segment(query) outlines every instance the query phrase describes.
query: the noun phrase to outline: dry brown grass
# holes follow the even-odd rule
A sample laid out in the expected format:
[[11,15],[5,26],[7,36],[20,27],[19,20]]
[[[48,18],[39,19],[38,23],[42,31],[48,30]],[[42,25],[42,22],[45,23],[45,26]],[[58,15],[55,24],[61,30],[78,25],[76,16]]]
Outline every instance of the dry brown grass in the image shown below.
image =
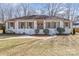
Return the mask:
[[0,55],[12,55],[10,56],[15,55],[13,56],[17,55],[16,56],[22,55],[20,56],[24,55],[23,56],[25,55],[26,56],[29,55],[33,55],[31,56],[35,55],[39,55],[38,56],[42,55],[51,56],[51,55],[54,56],[59,55],[57,56],[64,55],[62,56],[67,55],[79,55],[79,35],[70,35],[66,36],[56,36],[54,39],[53,37],[47,40],[42,40],[41,38],[41,41],[39,37],[39,39],[17,39],[5,40],[1,40],[0,43]]

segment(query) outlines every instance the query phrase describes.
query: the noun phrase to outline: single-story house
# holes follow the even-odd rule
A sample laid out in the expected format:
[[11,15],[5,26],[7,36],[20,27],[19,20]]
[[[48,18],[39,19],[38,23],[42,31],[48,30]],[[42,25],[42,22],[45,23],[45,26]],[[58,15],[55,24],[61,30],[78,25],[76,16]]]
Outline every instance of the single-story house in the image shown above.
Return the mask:
[[6,33],[12,33],[13,32],[17,34],[27,34],[31,35],[36,34],[35,31],[37,29],[39,29],[39,33],[37,34],[44,34],[43,30],[46,29],[50,30],[49,31],[49,35],[57,34],[58,33],[57,30],[58,27],[61,27],[65,29],[64,34],[70,34],[72,30],[72,21],[68,19],[58,17],[52,16],[48,17],[50,16],[42,15],[32,15],[30,16],[25,16],[12,19],[6,20],[6,24],[5,22],[6,26],[6,30],[5,28]]
[[75,30],[75,32],[79,32],[79,20],[75,20],[73,23],[73,27]]
[[73,28],[79,28],[79,21],[77,20],[78,21],[74,21],[73,24]]

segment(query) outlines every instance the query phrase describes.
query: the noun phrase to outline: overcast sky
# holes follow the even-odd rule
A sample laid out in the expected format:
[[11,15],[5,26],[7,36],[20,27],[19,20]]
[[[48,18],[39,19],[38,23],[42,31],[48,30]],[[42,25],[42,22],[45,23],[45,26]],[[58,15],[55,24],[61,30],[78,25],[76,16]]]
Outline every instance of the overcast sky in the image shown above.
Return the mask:
[[[47,7],[46,8],[47,4],[50,4],[48,3],[30,3],[29,6],[29,10],[34,10],[38,12],[40,14],[41,14],[40,9],[45,11],[42,12],[45,12],[45,15],[48,14]],[[70,6],[73,11],[73,7],[74,9],[75,7],[76,11],[75,15],[79,15],[79,3],[71,3],[67,4],[65,3],[63,4],[62,2],[59,8],[62,7],[60,8],[64,8],[62,10],[57,13],[64,14],[65,11],[67,10],[64,6],[64,4],[69,5],[67,6],[72,5]],[[6,3],[2,4],[3,9],[5,7],[6,7],[8,8],[13,6],[15,9],[17,5],[18,6],[22,3]],[[9,4],[8,7],[7,6],[7,4]],[[21,11],[20,10],[20,12],[21,12]],[[16,12],[15,13],[16,15]]]

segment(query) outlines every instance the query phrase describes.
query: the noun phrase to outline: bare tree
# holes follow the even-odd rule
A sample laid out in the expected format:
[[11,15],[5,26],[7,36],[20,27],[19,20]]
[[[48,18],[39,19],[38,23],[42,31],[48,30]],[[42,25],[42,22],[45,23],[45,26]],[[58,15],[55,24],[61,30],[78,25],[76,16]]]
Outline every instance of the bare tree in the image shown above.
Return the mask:
[[28,15],[29,7],[29,5],[25,3],[21,3],[23,4],[20,4],[22,8],[23,12],[23,15],[26,16]]
[[68,19],[75,20],[75,19],[78,9],[74,7],[76,5],[75,3],[74,6],[72,5],[74,4],[65,4],[66,9],[64,17],[66,17]]
[[68,19],[70,19],[71,8],[71,4],[65,4],[65,10],[66,8],[65,12],[65,16],[64,17]]
[[5,19],[5,12],[6,12],[5,8],[3,4],[0,4],[0,17],[2,20],[3,22]]
[[11,19],[13,17],[13,13],[14,9],[12,5],[13,4],[7,4],[5,8],[6,8],[6,15],[8,19]]
[[61,4],[59,3],[50,3],[46,5],[46,7],[48,10],[48,15],[51,16],[56,16],[57,14],[61,9]]
[[[33,9],[33,6],[31,9],[31,4],[21,3],[23,4],[18,4],[14,6],[13,4],[2,4],[1,2],[0,7],[0,17],[4,22],[5,19],[9,19],[23,16],[32,15],[40,13],[38,12],[37,11],[36,9]],[[65,18],[74,20],[76,16],[77,12],[79,9],[75,8],[76,7],[72,6],[76,4],[65,4],[61,3],[63,4],[59,3],[48,3],[50,4],[46,4],[46,6],[45,6],[41,9],[40,10],[42,15],[47,15],[47,12],[49,16],[59,16],[60,17],[61,16]],[[60,11],[65,11],[61,14],[58,13],[60,12],[62,12]],[[77,5],[78,7],[78,4]],[[29,5],[30,5],[30,6],[29,7]],[[43,8],[44,8],[44,9],[43,10]]]
[[21,5],[19,3],[16,7],[15,5],[14,12],[14,16],[17,17],[21,17],[22,15],[22,11],[23,13]]

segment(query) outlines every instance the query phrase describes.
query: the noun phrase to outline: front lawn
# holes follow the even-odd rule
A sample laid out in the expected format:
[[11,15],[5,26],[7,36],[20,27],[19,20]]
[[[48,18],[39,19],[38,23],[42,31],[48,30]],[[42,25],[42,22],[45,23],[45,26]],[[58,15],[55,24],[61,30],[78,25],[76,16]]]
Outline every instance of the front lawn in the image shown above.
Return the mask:
[[[55,36],[57,37],[52,36],[52,37],[46,40],[42,39],[43,38],[39,37],[41,38],[37,37],[34,39],[30,38],[32,39],[28,38],[24,38],[16,39],[18,38],[14,39],[4,40],[0,40],[0,55],[9,55],[14,56],[12,55],[16,56],[14,55],[19,56],[25,55],[25,56],[30,55],[34,56],[33,55],[41,56],[40,55],[46,56],[44,55],[49,56],[54,55],[52,56],[56,55],[54,56],[59,55],[79,55],[79,35],[69,35],[67,36]],[[45,38],[46,39],[46,35]]]

